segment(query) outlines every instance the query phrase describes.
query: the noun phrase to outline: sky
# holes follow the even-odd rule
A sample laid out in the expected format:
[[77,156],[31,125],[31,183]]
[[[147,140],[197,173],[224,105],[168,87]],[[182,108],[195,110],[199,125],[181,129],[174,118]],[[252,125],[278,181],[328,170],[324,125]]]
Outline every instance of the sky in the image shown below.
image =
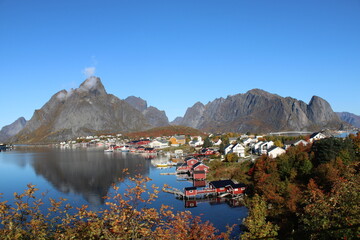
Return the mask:
[[2,107],[0,113],[0,127],[10,124],[22,116],[29,120],[36,109],[40,109],[54,94],[63,89],[77,88],[90,75],[98,76],[108,92],[122,99],[131,96],[141,97],[150,105],[165,111],[170,121],[185,114],[187,108],[199,101],[205,104],[218,98],[241,93],[257,88],[285,97],[290,96],[308,103],[313,95],[320,96],[329,102],[334,111],[345,111],[360,115],[360,0],[301,0],[157,0],[60,0],[0,0],[0,100]]

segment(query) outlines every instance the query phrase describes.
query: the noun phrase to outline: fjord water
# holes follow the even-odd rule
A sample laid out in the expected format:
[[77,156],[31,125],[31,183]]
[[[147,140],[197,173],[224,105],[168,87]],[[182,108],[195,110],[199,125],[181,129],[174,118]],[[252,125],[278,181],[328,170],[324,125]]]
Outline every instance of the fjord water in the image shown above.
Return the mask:
[[[95,210],[105,207],[103,197],[111,191],[112,184],[124,185],[128,176],[139,174],[152,178],[151,184],[161,187],[166,184],[179,189],[193,185],[191,181],[179,181],[175,175],[160,175],[160,173],[166,173],[174,172],[175,168],[158,169],[152,163],[159,161],[168,161],[165,156],[150,160],[146,156],[138,154],[116,152],[112,153],[104,153],[103,149],[94,148],[74,149],[63,149],[44,147],[18,147],[14,150],[0,153],[0,193],[4,193],[2,201],[7,200],[12,201],[14,192],[21,193],[25,190],[28,183],[35,184],[39,191],[39,197],[41,192],[46,192],[46,198],[54,198],[65,197],[72,206],[80,206],[84,204]],[[194,216],[201,216],[201,220],[210,220],[220,231],[226,231],[226,225],[240,224],[247,213],[247,208],[239,206],[233,207],[230,201],[211,201],[197,202],[196,207],[186,208],[186,202],[175,198],[175,196],[161,191],[157,200],[151,206],[158,208],[163,204],[173,207],[174,211],[190,210]],[[124,174],[123,169],[128,169],[128,175]],[[118,179],[125,179],[124,183]],[[235,231],[239,232],[238,226]]]

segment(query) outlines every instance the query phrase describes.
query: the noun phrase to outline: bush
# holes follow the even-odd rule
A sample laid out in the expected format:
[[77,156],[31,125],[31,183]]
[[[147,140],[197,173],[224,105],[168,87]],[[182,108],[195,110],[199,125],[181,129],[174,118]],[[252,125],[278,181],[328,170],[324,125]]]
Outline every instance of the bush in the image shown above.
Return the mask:
[[14,207],[6,203],[7,201],[0,202],[0,235],[2,239],[211,239],[228,238],[230,234],[231,229],[226,233],[218,233],[214,226],[208,222],[201,222],[200,217],[192,217],[190,212],[183,212],[173,213],[169,207],[163,205],[160,210],[148,206],[157,198],[158,192],[158,188],[152,185],[152,190],[147,188],[147,183],[151,180],[146,177],[136,176],[136,178],[130,178],[132,185],[122,194],[118,192],[119,187],[113,186],[115,192],[112,196],[108,196],[106,204],[108,208],[103,210],[95,211],[88,210],[88,206],[84,205],[79,208],[74,208],[68,204],[65,205],[66,199],[61,199],[58,201],[50,199],[51,206],[45,214],[39,209],[44,203],[42,198],[36,198],[35,194],[38,190],[35,186],[29,184],[27,189],[21,194],[14,193],[15,201]]

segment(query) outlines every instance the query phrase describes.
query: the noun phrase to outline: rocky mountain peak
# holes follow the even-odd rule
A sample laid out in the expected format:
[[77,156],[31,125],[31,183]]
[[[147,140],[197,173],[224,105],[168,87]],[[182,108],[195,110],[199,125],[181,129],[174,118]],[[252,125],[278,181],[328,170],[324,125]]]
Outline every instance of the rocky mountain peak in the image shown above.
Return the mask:
[[219,132],[233,131],[234,132],[257,132],[264,133],[274,131],[315,130],[319,130],[325,127],[332,128],[340,128],[343,124],[332,110],[329,103],[320,97],[314,96],[308,105],[304,102],[288,97],[284,98],[276,94],[273,94],[260,89],[253,89],[243,94],[238,94],[226,97],[226,99],[220,98],[208,103],[204,106],[197,103],[192,107],[187,109],[186,113],[181,121],[181,125],[188,126],[206,131]]
[[0,142],[4,142],[6,141],[11,137],[15,135],[22,130],[25,126],[27,122],[24,117],[21,117],[16,120],[16,121],[9,125],[3,127],[0,132]]
[[97,96],[102,95],[106,95],[107,93],[99,77],[91,76],[82,83],[78,89],[76,89],[76,91],[83,92],[88,92],[93,95]]
[[140,97],[130,96],[126,98],[125,101],[126,102],[128,103],[136,109],[140,111],[141,112],[142,112],[147,109],[147,102],[141,98]]
[[255,95],[264,97],[269,98],[279,97],[278,95],[270,93],[261,89],[255,88],[256,89],[252,89],[246,92],[245,95]]

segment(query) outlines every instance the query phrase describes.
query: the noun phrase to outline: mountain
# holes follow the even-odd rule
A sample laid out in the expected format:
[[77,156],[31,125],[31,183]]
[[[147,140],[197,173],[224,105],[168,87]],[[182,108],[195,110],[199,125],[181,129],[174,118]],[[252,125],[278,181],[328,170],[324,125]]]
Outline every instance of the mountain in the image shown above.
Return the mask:
[[129,96],[124,100],[136,109],[141,112],[142,112],[145,117],[145,118],[149,123],[150,124],[155,127],[168,126],[169,122],[165,112],[158,109],[152,106],[148,107],[146,101],[138,97],[133,96]]
[[83,82],[79,88],[69,91],[63,90],[53,95],[49,101],[40,109],[35,111],[33,117],[29,120],[24,129],[11,139],[14,142],[32,143],[37,142],[46,142],[61,141],[73,138],[79,136],[90,135],[100,133],[126,132],[144,130],[153,127],[146,119],[144,115],[125,101],[121,100],[115,96],[107,93],[100,79],[96,77],[90,77]]
[[0,132],[0,142],[5,142],[9,140],[10,138],[14,136],[22,130],[25,126],[27,122],[24,117],[21,117],[16,120],[16,121],[9,125],[3,127]]
[[183,117],[177,117],[169,124],[174,125],[181,125],[182,121],[183,121]]
[[341,120],[350,124],[358,128],[360,128],[360,116],[347,112],[337,112],[336,114],[338,115]]
[[334,112],[328,102],[318,96],[313,96],[309,104],[299,100],[289,97],[285,98],[259,89],[253,89],[244,94],[239,94],[217,99],[204,105],[198,102],[188,109],[179,125],[182,125],[213,132],[224,132],[228,131],[235,132],[244,132],[265,133],[275,131],[315,131],[324,128],[341,128],[344,124]]

